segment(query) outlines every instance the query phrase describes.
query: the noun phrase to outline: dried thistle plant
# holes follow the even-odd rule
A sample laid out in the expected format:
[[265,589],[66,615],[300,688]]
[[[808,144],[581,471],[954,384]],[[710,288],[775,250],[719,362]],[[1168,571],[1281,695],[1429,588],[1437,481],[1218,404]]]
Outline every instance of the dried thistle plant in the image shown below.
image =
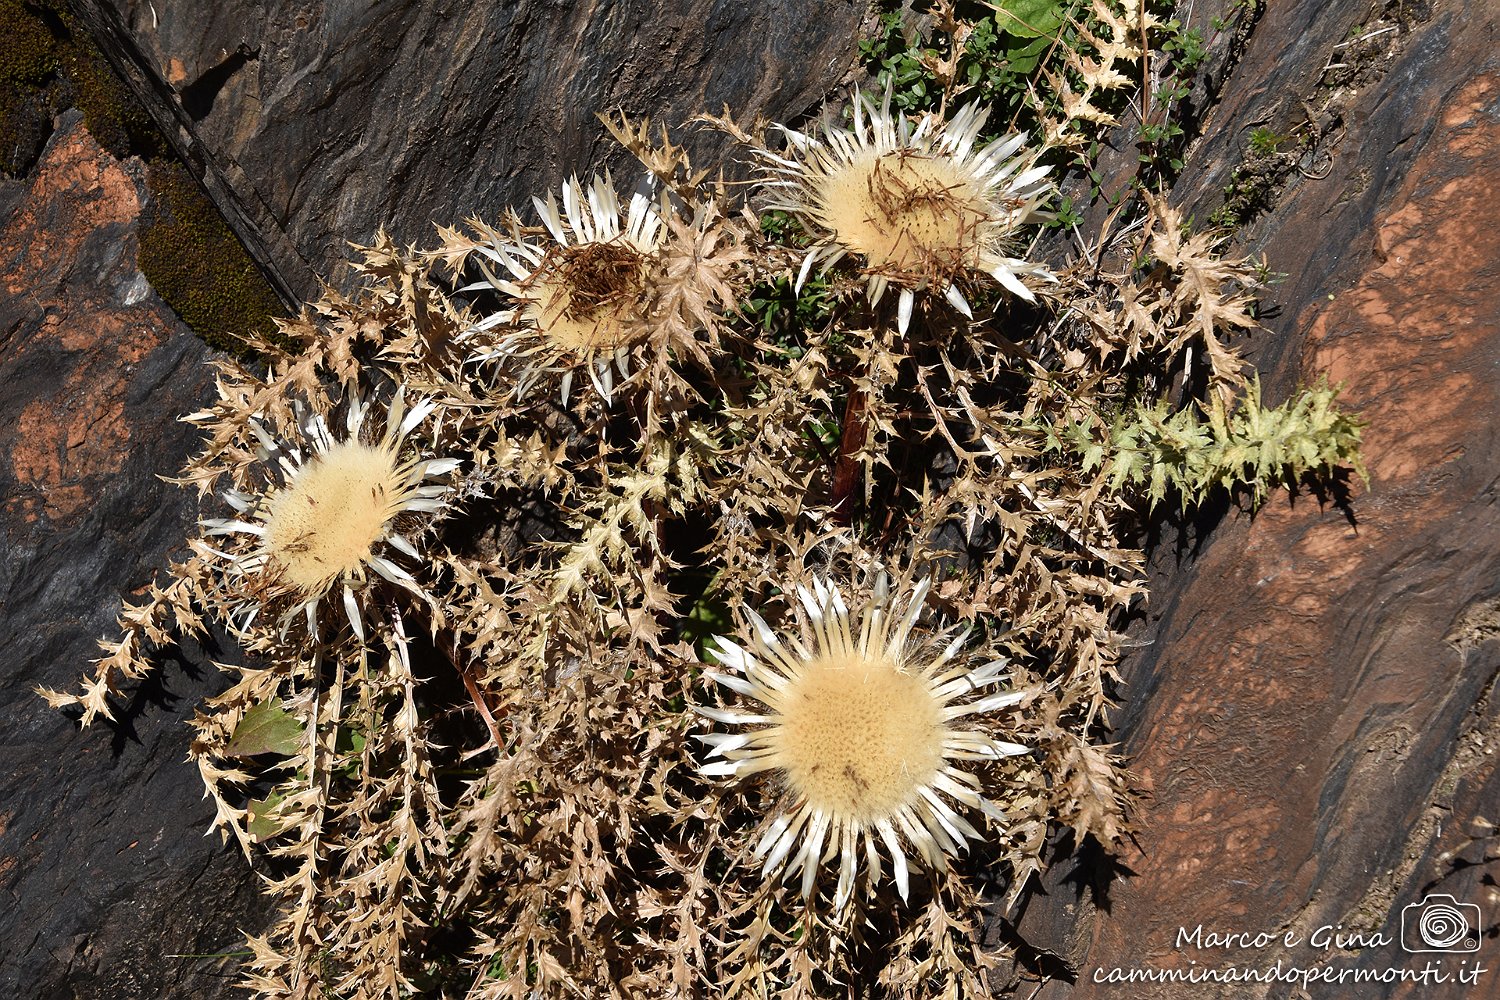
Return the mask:
[[507,216],[504,235],[477,218],[468,222],[476,237],[445,229],[439,257],[460,275],[472,261],[484,281],[463,286],[459,292],[493,291],[503,297],[508,306],[479,319],[458,336],[472,347],[472,364],[497,363],[493,379],[518,401],[527,398],[537,385],[555,381],[563,405],[568,404],[575,379],[589,381],[606,407],[613,403],[618,381],[624,394],[644,400],[649,421],[656,421],[658,395],[693,393],[691,383],[677,374],[677,366],[688,361],[709,372],[720,349],[721,314],[734,308],[737,281],[746,259],[737,225],[721,217],[712,202],[696,201],[685,211],[675,210],[669,200],[637,192],[622,206],[611,177],[595,177],[586,190],[575,177],[563,185],[561,212],[554,195],[534,201],[545,232],[528,231],[513,211]]
[[1081,42],[1060,50],[1058,64],[1043,71],[1054,95],[1045,102],[1042,120],[1046,145],[1066,149],[1076,149],[1087,144],[1100,130],[1120,124],[1116,115],[1105,103],[1110,94],[1132,90],[1141,78],[1137,71],[1148,52],[1144,39],[1162,23],[1143,3],[1112,0],[1091,0],[1084,15],[1073,18]]
[[[217,808],[215,826],[264,866],[281,914],[252,944],[243,978],[257,997],[986,997],[1000,952],[984,945],[984,907],[1013,905],[1052,856],[1089,837],[1111,851],[1130,830],[1131,781],[1107,742],[1125,612],[1144,595],[1139,530],[1153,508],[1357,464],[1358,426],[1323,385],[1267,410],[1234,342],[1251,328],[1256,262],[1222,257],[1214,234],[1189,234],[1164,200],[1137,198],[1111,240],[1043,261],[1027,252],[1053,189],[1023,137],[984,141],[984,107],[907,117],[855,93],[851,129],[777,130],[784,144],[716,117],[765,167],[749,194],[714,180],[647,123],[608,122],[649,178],[626,200],[606,175],[534,204],[541,225],[473,220],[421,253],[380,238],[355,261],[360,291],[326,295],[282,330],[296,351],[262,342],[263,365],[220,362],[215,402],[189,417],[206,439],[179,479],[198,488],[211,516],[137,607],[77,693],[44,693],[90,721],[179,634],[224,628],[248,656],[195,718],[194,758]],[[1127,60],[1128,23],[1101,45],[1100,66]],[[1107,85],[1075,52],[1053,71]]]

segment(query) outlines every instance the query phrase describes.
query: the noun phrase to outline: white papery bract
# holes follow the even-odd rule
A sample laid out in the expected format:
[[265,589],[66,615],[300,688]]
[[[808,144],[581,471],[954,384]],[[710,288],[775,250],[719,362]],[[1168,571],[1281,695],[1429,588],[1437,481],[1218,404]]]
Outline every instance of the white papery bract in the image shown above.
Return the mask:
[[760,707],[738,708],[696,707],[700,715],[738,730],[697,737],[712,748],[700,771],[709,776],[744,778],[767,771],[778,776],[785,793],[777,813],[767,820],[753,853],[768,877],[801,875],[801,893],[811,901],[823,864],[836,860],[835,912],[849,903],[862,858],[867,889],[873,894],[887,854],[900,897],[908,896],[910,849],[934,872],[981,834],[964,814],[974,810],[1000,822],[1004,815],[983,796],[978,778],[953,763],[965,760],[987,761],[1028,752],[1027,748],[960,725],[959,721],[1016,705],[1026,696],[1017,692],[981,693],[1006,679],[1007,661],[1000,659],[976,665],[963,651],[968,629],[944,644],[913,639],[929,583],[918,583],[899,610],[882,573],[869,603],[852,616],[838,588],[822,579],[796,591],[805,616],[801,636],[779,636],[752,609],[745,609],[754,629],[747,643],[716,637],[716,657],[727,671],[708,670],[705,676]]
[[899,290],[898,325],[906,333],[917,293],[927,289],[940,293],[965,317],[973,313],[956,280],[987,274],[1010,292],[1029,301],[1035,297],[1022,278],[1053,282],[1056,278],[1044,266],[1009,255],[1018,228],[1050,217],[1039,207],[1053,191],[1046,166],[1036,166],[1037,153],[1025,147],[1025,136],[1016,135],[982,144],[979,138],[990,110],[974,101],[946,120],[929,113],[914,121],[890,111],[890,94],[879,108],[862,92],[855,91],[852,128],[809,134],[778,125],[788,142],[784,155],[760,149],[769,208],[790,212],[803,221],[816,240],[807,253],[796,281],[798,290],[815,269],[823,270],[852,255],[866,276],[870,303],[878,303],[892,284]]

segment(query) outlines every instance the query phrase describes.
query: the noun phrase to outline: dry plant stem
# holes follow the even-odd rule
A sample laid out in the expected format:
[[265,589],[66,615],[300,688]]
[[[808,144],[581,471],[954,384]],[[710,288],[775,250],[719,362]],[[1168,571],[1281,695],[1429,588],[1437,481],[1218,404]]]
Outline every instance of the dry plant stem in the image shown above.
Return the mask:
[[1146,36],[1146,0],[1138,0],[1137,15],[1137,23],[1140,32],[1141,68],[1142,85],[1140,101],[1141,112],[1140,119],[1143,127],[1149,125],[1152,111],[1151,64],[1151,54],[1148,40]]
[[504,747],[495,717],[491,711],[484,696],[464,662],[463,656],[459,650],[457,636],[451,638],[449,660],[459,675],[475,707],[485,724],[497,751]]
[[859,387],[858,377],[851,379],[845,410],[838,462],[835,468],[830,495],[833,523],[846,527],[851,523],[854,504],[853,498],[861,483],[862,465],[858,457],[867,436],[865,393]]

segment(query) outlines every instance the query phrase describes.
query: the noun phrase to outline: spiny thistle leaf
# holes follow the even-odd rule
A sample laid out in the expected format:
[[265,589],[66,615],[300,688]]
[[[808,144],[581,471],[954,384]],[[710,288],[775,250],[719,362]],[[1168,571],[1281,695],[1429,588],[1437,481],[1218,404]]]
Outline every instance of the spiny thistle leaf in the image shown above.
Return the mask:
[[1134,67],[1143,58],[1143,37],[1161,22],[1133,0],[1122,3],[1111,0],[1093,0],[1088,15],[1074,21],[1081,40],[1078,46],[1060,48],[1061,68],[1043,70],[1057,95],[1058,110],[1044,115],[1043,121],[1046,144],[1075,149],[1084,146],[1100,129],[1118,124],[1115,114],[1104,105],[1107,93],[1133,87],[1140,76]]
[[1301,475],[1345,467],[1368,479],[1359,453],[1361,420],[1334,405],[1340,390],[1321,380],[1274,409],[1263,409],[1259,379],[1251,379],[1246,395],[1231,408],[1215,396],[1203,415],[1193,407],[1174,410],[1165,399],[1136,404],[1110,426],[1107,439],[1101,440],[1084,424],[1066,424],[1046,429],[1050,446],[1069,448],[1087,469],[1102,469],[1112,489],[1143,491],[1154,507],[1175,492],[1183,505],[1201,502],[1212,490],[1247,486],[1259,503],[1277,483],[1294,483]]
[[245,829],[250,838],[257,843],[263,843],[289,827],[289,821],[276,818],[275,811],[287,797],[284,792],[273,792],[263,798],[251,800],[247,805]]

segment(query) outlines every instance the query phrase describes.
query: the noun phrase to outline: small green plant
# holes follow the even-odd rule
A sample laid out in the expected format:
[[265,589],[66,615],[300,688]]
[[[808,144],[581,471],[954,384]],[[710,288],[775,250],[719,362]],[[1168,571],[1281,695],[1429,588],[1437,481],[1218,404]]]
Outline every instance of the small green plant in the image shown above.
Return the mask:
[[1179,111],[1191,92],[1193,79],[1208,55],[1201,34],[1195,29],[1186,28],[1175,18],[1158,26],[1157,31],[1162,37],[1157,49],[1163,62],[1160,84],[1151,96],[1151,112],[1141,127],[1138,143],[1141,168],[1138,182],[1150,188],[1170,183],[1183,169],[1183,148],[1191,137],[1181,123]]
[[[752,287],[742,304],[743,310],[761,330],[768,334],[816,329],[827,324],[835,304],[835,297],[828,283],[820,280],[806,283],[800,291],[794,288],[794,277],[780,276]],[[788,351],[795,350],[794,345],[787,342]]]
[[1062,196],[1058,201],[1056,206],[1052,211],[1052,218],[1044,224],[1047,228],[1066,229],[1078,225],[1082,220],[1082,216],[1078,206],[1073,198],[1069,196]]
[[1181,172],[1183,161],[1174,151],[1186,133],[1179,123],[1171,121],[1147,124],[1141,127],[1138,143],[1141,149],[1139,156],[1140,163],[1161,177],[1168,179]]
[[991,109],[992,135],[1006,126],[1032,130],[1038,113],[1034,101],[1038,89],[1050,92],[1050,85],[1041,70],[1046,55],[1059,46],[1078,45],[1078,37],[1069,24],[1070,15],[1083,6],[1083,0],[1010,0],[993,4],[939,1],[922,6],[932,17],[932,28],[925,34],[916,32],[894,0],[884,0],[888,9],[880,15],[878,33],[858,46],[867,70],[875,74],[880,88],[891,92],[893,106],[908,112],[950,109],[955,102],[976,101]]
[[1260,126],[1253,129],[1249,135],[1249,144],[1251,152],[1259,156],[1271,156],[1277,152],[1282,144],[1287,141],[1287,137],[1279,134],[1271,128],[1264,126]]
[[1166,37],[1160,42],[1159,50],[1168,60],[1167,76],[1175,78],[1180,82],[1186,80],[1206,61],[1208,54],[1201,32],[1196,29],[1188,28],[1175,18],[1166,22],[1161,28]]
[[1326,475],[1343,466],[1368,479],[1359,455],[1361,421],[1335,406],[1339,390],[1323,381],[1297,393],[1274,410],[1262,407],[1259,380],[1254,379],[1244,396],[1229,405],[1216,396],[1206,406],[1175,409],[1165,400],[1138,402],[1114,420],[1103,439],[1089,425],[1071,424],[1046,429],[1050,447],[1073,450],[1087,468],[1101,468],[1113,487],[1140,490],[1151,505],[1163,504],[1174,495],[1181,507],[1202,503],[1213,491],[1246,488],[1258,504],[1273,487],[1294,486],[1307,473]]
[[759,227],[761,235],[773,243],[788,247],[803,247],[807,245],[808,237],[806,231],[798,219],[790,213],[779,210],[768,210],[760,214]]
[[1230,179],[1223,191],[1224,202],[1210,217],[1210,224],[1223,229],[1234,229],[1248,222],[1267,206],[1281,182],[1294,168],[1296,158],[1283,148],[1291,137],[1279,133],[1267,126],[1259,126],[1251,131],[1247,141],[1246,160],[1231,172]]
[[880,15],[878,32],[874,37],[858,43],[859,54],[868,68],[877,73],[881,87],[891,91],[894,105],[904,111],[923,111],[932,106],[939,96],[933,85],[932,77],[927,68],[927,61],[937,57],[937,49],[916,46],[907,34],[907,22],[899,10],[889,10]]

